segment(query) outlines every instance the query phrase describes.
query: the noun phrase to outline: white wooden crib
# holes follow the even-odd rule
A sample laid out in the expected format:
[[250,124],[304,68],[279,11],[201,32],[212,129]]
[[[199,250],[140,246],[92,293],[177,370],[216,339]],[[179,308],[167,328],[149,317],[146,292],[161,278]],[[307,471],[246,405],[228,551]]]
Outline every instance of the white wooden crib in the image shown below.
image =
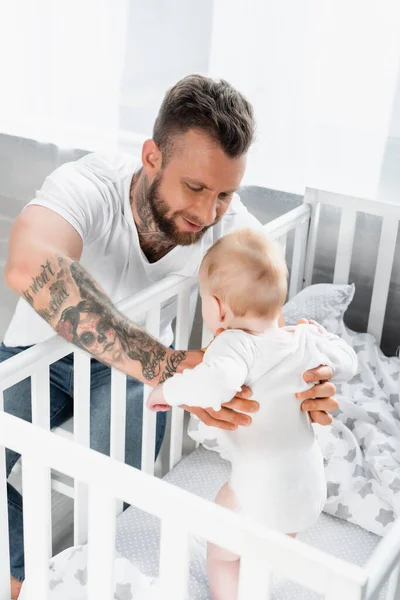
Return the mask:
[[[75,509],[74,538],[76,544],[89,543],[88,587],[90,600],[110,600],[112,596],[112,573],[115,542],[116,517],[125,501],[159,517],[162,524],[160,570],[160,579],[164,599],[185,600],[187,587],[189,534],[197,535],[242,555],[239,600],[266,600],[269,596],[272,571],[287,577],[321,594],[328,600],[375,599],[385,581],[389,578],[388,600],[400,599],[400,585],[398,581],[398,562],[400,558],[400,521],[395,523],[390,532],[378,545],[364,569],[329,555],[303,543],[244,521],[241,517],[153,476],[154,466],[155,414],[145,410],[143,424],[142,472],[123,464],[125,440],[125,375],[113,369],[111,392],[111,459],[89,449],[90,356],[72,346],[60,338],[55,337],[0,364],[0,407],[5,389],[30,376],[32,387],[32,425],[0,411],[0,600],[9,600],[9,572],[5,458],[5,447],[22,453],[22,465],[27,598],[45,600],[48,596],[48,564],[51,553],[51,487],[74,497]],[[341,220],[333,283],[348,283],[357,212],[369,213],[382,217],[382,228],[367,330],[381,339],[400,217],[400,206],[307,189],[303,205],[266,225],[266,231],[285,245],[288,234],[294,236],[289,293],[291,298],[312,280],[321,205],[328,204],[341,208]],[[160,303],[174,296],[178,297],[175,342],[176,349],[187,349],[190,331],[190,295],[197,282],[172,276],[119,305],[120,309],[132,319],[147,311],[146,329],[156,337],[159,333]],[[49,431],[49,365],[66,355],[74,351],[74,433],[61,436]],[[183,410],[174,408],[170,420],[169,470],[182,459]],[[209,332],[203,330],[203,345],[209,341]]]

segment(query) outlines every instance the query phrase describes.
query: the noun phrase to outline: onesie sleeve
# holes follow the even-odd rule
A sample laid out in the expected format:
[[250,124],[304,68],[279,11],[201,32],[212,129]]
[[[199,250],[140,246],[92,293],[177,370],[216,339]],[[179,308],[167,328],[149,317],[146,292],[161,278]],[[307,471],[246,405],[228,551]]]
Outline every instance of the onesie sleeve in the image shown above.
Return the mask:
[[191,370],[187,369],[181,374],[176,374],[164,383],[163,388],[165,400],[171,406],[187,405],[220,410],[223,403],[230,401],[241,388],[247,379],[252,359],[252,351],[246,333],[238,331],[225,331],[212,342],[205,353],[203,362]]
[[328,332],[322,328],[318,328],[311,324],[309,327],[314,340],[319,355],[320,363],[328,366],[332,369],[333,373],[332,381],[338,383],[345,382],[352,378],[357,373],[357,357],[353,349],[342,339],[338,336]]

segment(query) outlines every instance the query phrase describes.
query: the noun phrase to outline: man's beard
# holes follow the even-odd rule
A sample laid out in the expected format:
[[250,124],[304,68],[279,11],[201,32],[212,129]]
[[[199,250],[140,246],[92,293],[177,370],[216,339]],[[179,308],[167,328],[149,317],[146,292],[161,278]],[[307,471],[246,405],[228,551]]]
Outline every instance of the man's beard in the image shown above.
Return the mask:
[[160,191],[160,187],[162,180],[161,174],[158,174],[146,192],[146,199],[156,226],[174,245],[187,246],[197,243],[203,236],[207,229],[215,224],[220,219],[216,219],[212,225],[206,226],[200,231],[196,232],[180,232],[176,224],[176,218],[183,217],[195,224],[199,223],[197,218],[184,211],[175,211],[171,216],[167,216],[169,209],[166,201],[161,198]]

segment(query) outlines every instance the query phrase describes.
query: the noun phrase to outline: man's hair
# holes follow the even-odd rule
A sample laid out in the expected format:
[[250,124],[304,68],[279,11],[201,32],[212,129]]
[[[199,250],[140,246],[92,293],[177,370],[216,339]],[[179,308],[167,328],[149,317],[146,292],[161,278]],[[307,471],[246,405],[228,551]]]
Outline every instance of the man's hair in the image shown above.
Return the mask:
[[274,318],[279,312],[285,301],[287,293],[287,280],[288,272],[283,249],[278,243],[261,233],[257,233],[250,229],[240,229],[220,239],[209,249],[204,258],[201,267],[201,276],[205,278],[208,292],[229,306],[233,313],[237,317],[249,316],[257,318]]
[[186,133],[189,129],[198,129],[207,133],[213,141],[219,144],[228,157],[237,158],[246,153],[254,139],[255,125],[252,106],[241,93],[224,80],[216,80],[200,75],[189,75],[180,81],[167,92],[160,109],[154,125],[153,134],[153,139],[163,153],[164,163],[171,154],[174,135]]

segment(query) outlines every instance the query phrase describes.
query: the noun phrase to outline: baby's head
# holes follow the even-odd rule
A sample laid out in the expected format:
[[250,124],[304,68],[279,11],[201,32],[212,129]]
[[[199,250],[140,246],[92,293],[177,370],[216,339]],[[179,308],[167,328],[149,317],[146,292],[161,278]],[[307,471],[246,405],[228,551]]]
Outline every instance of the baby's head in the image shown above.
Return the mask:
[[249,229],[240,229],[220,239],[208,250],[202,262],[199,273],[200,290],[203,306],[203,319],[213,334],[220,328],[237,328],[262,330],[277,322],[287,294],[287,268],[282,247],[276,242],[270,239],[266,235],[257,233]]

